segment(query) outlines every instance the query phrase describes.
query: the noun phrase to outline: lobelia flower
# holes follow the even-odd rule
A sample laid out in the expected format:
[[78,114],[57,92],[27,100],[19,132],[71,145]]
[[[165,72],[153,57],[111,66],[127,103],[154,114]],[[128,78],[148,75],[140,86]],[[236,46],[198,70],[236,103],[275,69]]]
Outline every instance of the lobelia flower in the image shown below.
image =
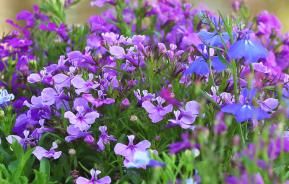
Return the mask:
[[124,48],[123,48],[119,46],[113,46],[111,47],[110,47],[109,51],[111,55],[115,57],[117,59],[124,59],[125,55],[126,55],[125,52]]
[[199,32],[198,35],[202,42],[207,45],[213,47],[223,47],[225,43],[226,44],[227,44],[230,38],[228,33],[225,32],[217,34],[219,33],[215,32],[208,32],[204,30],[203,30]]
[[135,92],[134,90],[134,94],[137,99],[139,104],[143,104],[141,103],[147,100],[153,100],[151,99],[155,98],[155,94],[150,93],[146,90],[143,90],[141,95],[141,92],[138,88]]
[[200,57],[198,58],[190,64],[188,68],[184,71],[184,75],[189,75],[193,73],[197,74],[198,75],[205,75],[209,74],[209,66],[208,64],[203,57]]
[[181,135],[182,139],[182,140],[178,142],[173,143],[169,145],[169,151],[171,154],[175,154],[181,151],[189,149],[193,149],[194,147],[194,146],[191,141],[190,138],[189,134],[188,133],[184,133]]
[[134,154],[133,159],[134,160],[130,162],[125,165],[129,168],[138,168],[155,167],[161,167],[165,166],[165,164],[156,160],[151,159],[150,155],[148,151],[136,151]]
[[78,177],[75,182],[77,183],[75,184],[110,184],[111,182],[111,178],[108,176],[106,176],[102,178],[98,179],[98,175],[102,172],[101,171],[93,169],[91,171],[90,169],[91,178],[89,179],[82,177]]
[[199,114],[199,112],[200,106],[198,102],[194,101],[191,101],[187,102],[184,108],[180,108],[179,110],[175,111],[174,110],[175,119],[171,119],[168,121],[174,124],[178,125],[184,129],[186,129],[191,128],[196,118]]
[[281,24],[277,17],[271,14],[267,11],[262,11],[259,15],[258,13],[257,20],[258,31],[257,34],[260,35],[265,35],[269,36],[273,33],[275,33],[279,34],[281,30]]
[[83,106],[77,106],[76,111],[77,109],[77,114],[75,114],[70,111],[65,112],[64,117],[68,119],[71,124],[80,129],[80,131],[84,131],[88,130],[91,126],[91,124],[93,124],[98,117],[99,119],[99,113],[95,111],[90,112],[86,112]]
[[91,6],[103,7],[105,4],[110,4],[114,5],[116,2],[116,0],[91,0],[91,4],[90,2]]
[[32,135],[31,133],[30,135],[30,131],[26,130],[24,130],[23,132],[23,136],[25,137],[21,137],[17,135],[10,135],[6,137],[7,142],[10,144],[11,144],[15,141],[16,141],[25,149],[26,149],[28,145],[33,146],[35,146],[37,141]]
[[7,105],[10,101],[14,100],[15,96],[13,94],[9,94],[6,89],[0,89],[0,107],[3,106]]
[[115,145],[114,150],[115,154],[120,155],[124,157],[125,157],[124,163],[125,165],[130,162],[133,161],[133,157],[135,153],[135,152],[140,151],[146,151],[151,145],[151,144],[148,140],[144,140],[135,145],[133,142],[135,138],[135,136],[133,135],[129,135],[128,138],[129,142],[128,145],[122,144],[123,143],[118,143]]
[[244,38],[237,41],[233,44],[231,46],[228,51],[228,55],[230,59],[240,59],[244,58],[245,59],[245,63],[249,64],[250,63],[255,63],[259,61],[261,59],[266,59],[268,52],[267,50],[262,44],[255,40],[252,40],[248,38]]
[[51,147],[50,150],[47,150],[40,146],[36,146],[35,150],[32,152],[35,157],[39,160],[42,160],[42,158],[50,158],[57,159],[61,156],[62,152],[60,151],[56,151],[54,150],[58,148],[58,146],[56,142],[53,142]]
[[111,141],[115,141],[117,140],[113,137],[115,136],[109,135],[108,135],[107,131],[107,127],[105,126],[101,126],[100,125],[99,130],[101,133],[100,135],[97,143],[99,150],[103,151],[105,149],[105,145],[110,143]]
[[77,139],[81,138],[85,138],[90,135],[88,132],[84,131],[82,131],[78,128],[72,125],[69,125],[67,128],[68,137],[67,135],[65,138],[65,140],[66,142],[70,142]]
[[161,122],[159,121],[163,120],[164,116],[169,113],[172,112],[173,109],[173,105],[170,104],[164,107],[163,108],[163,103],[166,101],[163,98],[159,97],[157,97],[156,100],[157,104],[156,106],[151,103],[151,102],[147,100],[142,103],[142,107],[149,113],[149,117],[152,121],[154,123]]
[[55,89],[51,88],[46,88],[41,91],[42,104],[45,105],[50,106],[55,104],[57,109],[59,109],[64,106],[67,102],[68,98],[64,93],[64,91],[56,91]]
[[236,119],[239,123],[250,120],[261,120],[265,119],[270,118],[270,114],[258,107],[253,106],[252,101],[256,94],[256,89],[246,89],[246,88],[242,90],[242,95],[243,99],[241,99],[239,103],[235,103],[226,105],[220,110],[223,112],[229,113],[234,115]]
[[105,96],[107,95],[102,92],[104,91],[98,90],[98,98],[94,98],[92,94],[83,94],[82,97],[89,102],[96,108],[100,107],[104,105],[107,105],[115,103],[115,100],[111,98],[106,98]]
[[99,85],[98,83],[92,81],[93,79],[93,74],[89,74],[89,78],[88,81],[86,81],[80,76],[82,75],[78,75],[74,77],[71,81],[71,83],[76,89],[75,91],[78,95],[82,93],[90,93],[88,92],[92,89],[96,89]]

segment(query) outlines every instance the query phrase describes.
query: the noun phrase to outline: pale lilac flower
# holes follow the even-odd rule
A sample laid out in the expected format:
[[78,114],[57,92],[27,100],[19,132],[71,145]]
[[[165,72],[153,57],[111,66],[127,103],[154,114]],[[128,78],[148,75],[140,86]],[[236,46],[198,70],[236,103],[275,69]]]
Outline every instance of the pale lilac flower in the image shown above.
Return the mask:
[[68,136],[65,137],[65,141],[68,142],[70,142],[77,139],[81,138],[85,137],[84,138],[89,135],[91,135],[88,132],[84,131],[82,131],[78,128],[72,125],[69,125],[67,129]]
[[37,159],[40,160],[43,158],[50,158],[57,159],[61,156],[62,152],[60,151],[56,151],[54,150],[58,148],[58,144],[57,146],[56,142],[53,142],[51,147],[50,150],[47,150],[40,146],[36,146],[35,150],[32,152]]
[[71,81],[71,83],[76,89],[75,91],[78,95],[82,93],[88,93],[91,89],[95,89],[100,85],[97,83],[92,81],[93,79],[93,74],[89,74],[89,78],[88,81],[86,81],[80,76],[82,75],[78,75],[74,77]]
[[99,113],[95,111],[90,112],[86,112],[84,111],[84,107],[80,106],[79,106],[75,109],[77,110],[77,114],[75,114],[70,111],[65,112],[64,117],[68,119],[71,124],[78,128],[82,131],[88,130],[90,128],[91,124],[93,124],[98,117],[99,117]]
[[170,104],[164,107],[162,104],[166,101],[163,98],[159,97],[156,98],[157,104],[156,106],[154,105],[149,101],[148,100],[143,102],[142,105],[142,106],[149,114],[149,116],[153,123],[156,123],[162,120],[163,120],[164,116],[169,113],[172,112],[173,108],[173,105]]
[[125,55],[125,51],[124,48],[123,48],[119,46],[114,46],[110,47],[109,51],[111,55],[115,57],[117,59],[124,59]]
[[128,145],[123,144],[121,143],[117,143],[114,149],[115,154],[120,155],[124,157],[125,157],[125,163],[127,163],[133,160],[134,153],[137,151],[146,151],[151,145],[151,144],[148,140],[144,140],[135,145],[134,144],[133,142],[135,137],[134,135],[129,135],[128,138],[129,142]]
[[3,105],[7,104],[8,103],[13,100],[14,100],[15,96],[13,94],[9,94],[6,89],[0,89],[0,106]]
[[155,98],[155,94],[150,93],[146,90],[144,90],[141,92],[138,88],[135,92],[134,90],[134,94],[140,104],[145,101],[148,100],[154,99]]
[[86,100],[92,104],[97,108],[102,106],[105,105],[113,104],[115,101],[114,99],[110,98],[105,98],[106,94],[102,93],[104,92],[100,90],[98,92],[98,98],[94,98],[92,94],[83,94],[82,97]]
[[110,141],[115,141],[117,140],[113,137],[115,136],[109,135],[108,135],[107,131],[107,127],[105,126],[101,126],[100,125],[99,130],[101,133],[99,137],[99,139],[97,143],[99,149],[102,151],[105,149],[105,145],[110,143]]
[[108,176],[106,176],[102,178],[98,179],[98,175],[102,172],[101,171],[93,169],[90,172],[91,175],[91,179],[89,179],[82,177],[78,177],[76,180],[76,184],[110,184],[111,182],[111,178]]
[[183,128],[186,129],[191,128],[196,118],[199,114],[199,112],[200,106],[198,102],[194,101],[190,101],[186,103],[185,108],[180,108],[180,110],[174,111],[175,117],[175,119],[171,119],[168,121],[174,124],[178,125]]

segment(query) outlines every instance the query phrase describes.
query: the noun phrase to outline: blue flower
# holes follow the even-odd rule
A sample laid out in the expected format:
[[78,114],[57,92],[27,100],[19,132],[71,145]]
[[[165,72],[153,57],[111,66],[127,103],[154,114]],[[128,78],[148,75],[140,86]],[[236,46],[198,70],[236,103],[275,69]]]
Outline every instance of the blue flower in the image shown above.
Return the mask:
[[224,71],[227,67],[225,63],[222,62],[218,56],[213,56],[212,59],[212,66],[216,72],[220,72]]
[[198,35],[202,42],[206,45],[214,47],[221,47],[228,42],[230,38],[228,33],[226,32],[224,32],[219,34],[216,32],[208,32],[203,30],[199,32]]
[[247,89],[243,89],[242,92],[243,99],[238,103],[225,105],[221,110],[223,112],[233,114],[238,122],[240,123],[246,121],[255,119],[257,120],[261,120],[265,119],[270,118],[270,114],[269,114],[263,110],[259,107],[257,107],[253,106],[252,101],[255,96],[256,92],[255,88],[251,90]]
[[8,103],[14,99],[14,95],[13,94],[9,94],[6,89],[0,89],[0,106],[4,106]]
[[237,41],[229,48],[228,55],[230,59],[240,59],[244,58],[246,63],[253,63],[258,62],[259,59],[265,59],[267,56],[268,52],[266,48],[264,48],[262,44],[256,41],[255,41],[248,39],[242,39]]
[[194,73],[200,75],[205,75],[209,74],[209,66],[207,62],[201,57],[199,57],[199,58],[192,62],[189,67],[184,73],[184,75],[188,75]]

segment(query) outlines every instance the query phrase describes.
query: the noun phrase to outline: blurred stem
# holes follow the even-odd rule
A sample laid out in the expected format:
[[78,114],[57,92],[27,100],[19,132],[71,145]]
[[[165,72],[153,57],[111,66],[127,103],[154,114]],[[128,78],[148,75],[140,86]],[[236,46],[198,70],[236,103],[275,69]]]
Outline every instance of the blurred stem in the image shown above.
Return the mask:
[[235,100],[237,103],[238,99],[238,75],[237,66],[235,61],[232,61],[232,69],[231,67],[232,71],[233,78],[234,92]]

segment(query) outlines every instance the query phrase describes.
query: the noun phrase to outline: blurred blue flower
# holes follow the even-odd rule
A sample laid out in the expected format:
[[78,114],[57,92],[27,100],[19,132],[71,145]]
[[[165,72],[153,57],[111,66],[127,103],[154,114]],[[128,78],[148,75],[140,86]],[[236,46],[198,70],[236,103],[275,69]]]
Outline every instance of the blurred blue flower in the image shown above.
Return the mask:
[[228,51],[228,55],[230,59],[240,59],[244,58],[246,63],[253,63],[258,62],[259,59],[265,59],[267,56],[268,52],[266,48],[264,48],[262,44],[256,41],[254,41],[246,38],[237,41],[230,47]]
[[164,165],[165,164],[156,160],[151,159],[149,152],[145,151],[136,151],[133,157],[133,161],[129,162],[127,165],[128,168],[144,168],[148,166],[149,167],[163,167]]
[[212,59],[212,66],[216,72],[220,72],[224,71],[227,67],[226,64],[222,62],[218,56],[214,56],[210,59]]
[[203,59],[205,58],[200,57],[199,58],[192,62],[189,67],[184,73],[184,75],[188,75],[194,73],[200,75],[207,75],[209,72],[209,67],[208,63]]
[[221,47],[228,42],[230,38],[228,33],[226,32],[225,32],[218,34],[218,32],[208,32],[204,30],[203,30],[199,32],[198,35],[202,42],[206,45],[214,47]]
[[12,94],[9,94],[6,89],[0,89],[0,106],[4,106],[15,98],[16,97]]
[[256,90],[254,89],[243,89],[242,91],[242,95],[243,99],[238,103],[230,104],[224,106],[221,110],[223,112],[233,114],[238,122],[240,123],[246,121],[255,119],[257,120],[261,120],[265,119],[270,118],[270,114],[263,110],[259,107],[254,107],[252,101],[255,96],[256,92]]

